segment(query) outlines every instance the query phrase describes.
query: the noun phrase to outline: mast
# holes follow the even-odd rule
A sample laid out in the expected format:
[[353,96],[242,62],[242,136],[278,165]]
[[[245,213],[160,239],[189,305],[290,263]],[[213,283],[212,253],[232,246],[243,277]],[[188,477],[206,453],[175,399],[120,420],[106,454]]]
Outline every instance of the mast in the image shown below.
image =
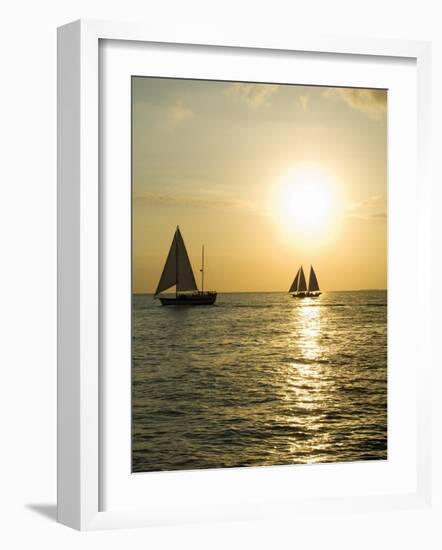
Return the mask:
[[202,245],[202,266],[200,272],[201,270],[202,284],[201,291],[204,292],[204,245]]
[[[175,239],[175,254],[176,260],[175,264],[176,276],[176,297],[177,299],[178,291],[178,239]],[[176,233],[179,232],[179,227],[177,224],[177,228]]]

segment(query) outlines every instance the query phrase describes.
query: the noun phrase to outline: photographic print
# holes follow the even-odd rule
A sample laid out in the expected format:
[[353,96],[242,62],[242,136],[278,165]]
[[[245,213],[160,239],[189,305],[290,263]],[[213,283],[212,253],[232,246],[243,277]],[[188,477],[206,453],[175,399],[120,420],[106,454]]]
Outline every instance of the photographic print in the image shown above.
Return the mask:
[[132,77],[132,472],[141,472],[362,461],[387,459],[387,90],[145,77]]

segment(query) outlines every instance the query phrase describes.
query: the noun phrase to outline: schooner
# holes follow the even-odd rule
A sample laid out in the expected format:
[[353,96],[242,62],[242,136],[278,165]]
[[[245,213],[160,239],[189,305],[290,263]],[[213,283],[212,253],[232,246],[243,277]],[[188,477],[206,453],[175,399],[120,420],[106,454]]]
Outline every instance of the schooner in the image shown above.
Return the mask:
[[158,294],[174,286],[175,286],[175,297],[165,296],[159,297],[162,304],[166,306],[173,305],[210,305],[214,304],[218,293],[214,291],[204,291],[204,245],[202,248],[202,265],[201,269],[202,279],[202,289],[198,290],[193,271],[179,227],[177,226],[167,258],[154,297],[157,298]]
[[312,266],[310,268],[309,282],[307,287],[306,280],[304,273],[302,265],[299,269],[289,290],[289,293],[292,293],[293,297],[297,297],[301,298],[306,297],[318,297],[321,293],[316,275],[314,270]]

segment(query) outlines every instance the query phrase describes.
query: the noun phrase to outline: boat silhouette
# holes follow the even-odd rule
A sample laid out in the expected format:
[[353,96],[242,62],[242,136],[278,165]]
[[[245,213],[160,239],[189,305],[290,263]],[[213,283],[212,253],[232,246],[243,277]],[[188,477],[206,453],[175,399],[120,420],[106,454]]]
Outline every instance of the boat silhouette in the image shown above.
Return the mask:
[[[202,286],[201,290],[198,289],[193,271],[179,226],[177,226],[172,242],[154,297],[159,299],[162,305],[169,306],[213,305],[217,296],[217,292],[213,291],[204,291],[204,244],[202,248],[202,266],[200,270],[202,277]],[[175,297],[167,296],[157,296],[162,292],[169,289],[175,285]]]
[[310,297],[318,297],[321,293],[316,275],[312,265],[310,268],[309,282],[307,286],[303,268],[301,264],[289,290],[293,297],[299,298]]

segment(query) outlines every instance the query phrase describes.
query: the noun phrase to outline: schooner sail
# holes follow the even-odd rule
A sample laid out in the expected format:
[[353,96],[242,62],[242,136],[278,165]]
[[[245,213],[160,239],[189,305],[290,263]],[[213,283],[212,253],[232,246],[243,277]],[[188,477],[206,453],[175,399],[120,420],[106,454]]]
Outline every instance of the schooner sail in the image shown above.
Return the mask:
[[299,268],[294,280],[289,290],[289,293],[298,291],[299,280],[301,268]]
[[298,288],[298,292],[300,293],[304,293],[308,290],[307,289],[306,281],[302,265],[300,271],[300,276]]
[[321,294],[317,278],[312,266],[310,270],[309,281],[308,288],[302,265],[298,270],[298,271],[292,284],[289,290],[289,293],[293,293],[293,297],[316,297]]
[[[206,292],[198,290],[193,271],[179,227],[177,227],[154,297],[156,298],[158,294],[175,286],[175,297],[160,297],[161,305],[210,305],[214,303],[216,299],[217,293],[213,291]],[[204,254],[203,257],[203,265],[201,271],[204,277]]]
[[314,270],[312,266],[311,265],[310,272],[308,288],[308,292],[312,294],[313,295],[317,295],[321,294],[319,287],[318,281]]

